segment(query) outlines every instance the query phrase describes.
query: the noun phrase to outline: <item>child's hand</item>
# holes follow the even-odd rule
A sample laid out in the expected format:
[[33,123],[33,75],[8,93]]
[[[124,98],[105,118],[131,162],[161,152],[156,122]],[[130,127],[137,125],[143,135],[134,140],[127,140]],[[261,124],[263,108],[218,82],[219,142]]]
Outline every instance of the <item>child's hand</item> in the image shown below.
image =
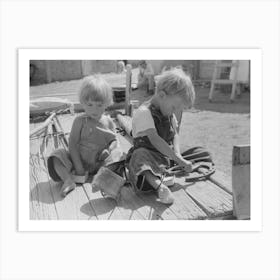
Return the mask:
[[179,158],[178,162],[179,166],[183,167],[185,171],[189,173],[192,172],[193,166],[192,168],[192,164],[191,162],[186,160],[182,158]]
[[106,149],[104,149],[100,154],[98,158],[100,161],[104,161],[108,156],[109,158],[110,152]]

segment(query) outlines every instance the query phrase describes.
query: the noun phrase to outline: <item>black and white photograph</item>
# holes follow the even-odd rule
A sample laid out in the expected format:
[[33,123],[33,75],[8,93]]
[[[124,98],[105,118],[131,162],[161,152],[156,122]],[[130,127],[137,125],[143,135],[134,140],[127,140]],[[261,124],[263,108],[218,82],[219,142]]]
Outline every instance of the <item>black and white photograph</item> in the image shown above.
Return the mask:
[[0,279],[11,280],[208,280],[280,280],[280,239],[279,199],[280,195],[280,80],[280,2],[276,0],[131,0],[56,0],[0,0],[0,9],[0,255]]
[[251,59],[205,60],[144,60],[117,59],[113,60],[33,60],[29,59],[29,141],[30,145],[29,166],[30,183],[29,188],[29,220],[198,220],[250,220],[250,170],[251,78]]

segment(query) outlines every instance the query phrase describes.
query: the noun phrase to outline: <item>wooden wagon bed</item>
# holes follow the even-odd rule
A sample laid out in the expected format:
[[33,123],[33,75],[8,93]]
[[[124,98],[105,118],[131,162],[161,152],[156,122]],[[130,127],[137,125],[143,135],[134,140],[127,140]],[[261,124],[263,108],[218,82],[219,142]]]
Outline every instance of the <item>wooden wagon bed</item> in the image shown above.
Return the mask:
[[[142,220],[167,219],[171,220],[184,219],[196,220],[201,219],[226,219],[232,217],[232,196],[231,185],[227,179],[221,173],[217,172],[211,176],[209,180],[193,183],[187,183],[181,178],[176,179],[176,184],[171,189],[175,197],[175,202],[170,206],[166,206],[158,202],[155,194],[146,194],[136,195],[130,187],[123,187],[120,198],[118,202],[110,199],[104,199],[99,190],[92,190],[91,183],[86,183],[77,187],[74,191],[64,198],[60,194],[60,190],[61,184],[51,180],[48,174],[46,166],[46,160],[48,155],[54,148],[62,145],[58,135],[54,137],[48,133],[46,137],[36,137],[30,138],[30,219],[57,219],[62,220],[67,219],[82,220],[112,220],[116,219],[129,220]],[[73,120],[76,117],[69,114],[57,116],[60,122],[67,138],[70,131]],[[130,139],[126,136],[118,135],[124,152],[126,152],[131,146]],[[40,123],[32,124],[29,125],[31,130],[40,125]]]

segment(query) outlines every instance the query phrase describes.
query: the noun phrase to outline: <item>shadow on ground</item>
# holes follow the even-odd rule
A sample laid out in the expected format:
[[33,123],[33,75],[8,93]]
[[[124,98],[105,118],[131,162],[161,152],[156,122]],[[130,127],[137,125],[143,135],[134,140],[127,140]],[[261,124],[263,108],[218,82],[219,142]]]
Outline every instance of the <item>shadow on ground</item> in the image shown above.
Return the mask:
[[55,203],[64,199],[60,194],[61,183],[56,183],[52,181],[47,181],[43,182],[40,182],[36,184],[34,188],[30,191],[30,200],[32,201],[36,201],[47,204],[51,204]]

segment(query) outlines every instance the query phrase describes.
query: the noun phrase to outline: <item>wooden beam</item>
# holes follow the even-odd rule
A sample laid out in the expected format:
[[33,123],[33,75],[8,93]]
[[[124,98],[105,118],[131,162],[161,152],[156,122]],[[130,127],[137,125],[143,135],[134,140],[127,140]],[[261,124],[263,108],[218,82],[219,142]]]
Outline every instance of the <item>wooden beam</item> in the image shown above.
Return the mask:
[[194,184],[189,185],[185,190],[186,192],[196,203],[205,213],[207,213],[208,217],[212,219],[212,218],[219,217],[227,215],[232,215],[232,196],[226,192],[218,186],[211,182],[207,180],[205,181],[201,181]]
[[50,181],[47,169],[43,155],[40,150],[42,145],[44,145],[43,138],[30,140],[30,148],[29,171],[30,180],[29,184],[30,190],[29,196],[30,202],[30,219],[49,220],[54,220],[58,219],[58,214],[55,206],[55,202],[53,198],[52,193]]

